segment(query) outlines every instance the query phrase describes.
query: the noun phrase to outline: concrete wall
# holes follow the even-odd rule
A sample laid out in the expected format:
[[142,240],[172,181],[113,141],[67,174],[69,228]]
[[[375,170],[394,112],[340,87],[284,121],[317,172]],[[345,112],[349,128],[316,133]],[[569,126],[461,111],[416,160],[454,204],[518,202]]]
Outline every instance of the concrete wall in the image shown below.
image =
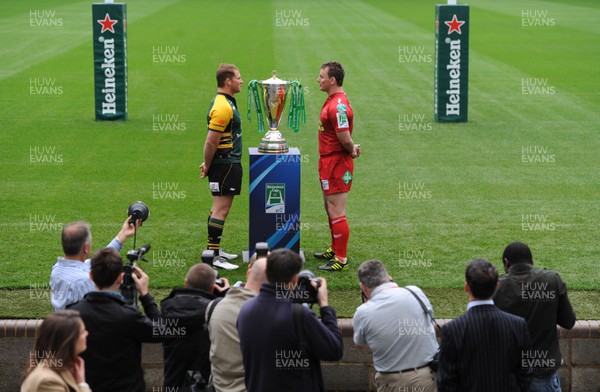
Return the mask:
[[[559,371],[563,391],[581,392],[600,391],[600,320],[578,321],[573,329],[569,331],[559,328],[561,351],[565,361]],[[322,364],[326,388],[332,391],[374,391],[373,379],[374,375],[370,352],[357,349],[352,340],[352,323],[350,319],[340,319],[339,324],[344,340],[344,356],[340,362],[326,362]],[[42,320],[0,320],[0,391],[18,391],[22,380],[23,373],[33,346],[35,331]],[[148,391],[155,392],[164,392],[161,387],[162,377],[162,345],[145,344],[143,348],[143,363]],[[450,320],[437,320],[441,327]]]

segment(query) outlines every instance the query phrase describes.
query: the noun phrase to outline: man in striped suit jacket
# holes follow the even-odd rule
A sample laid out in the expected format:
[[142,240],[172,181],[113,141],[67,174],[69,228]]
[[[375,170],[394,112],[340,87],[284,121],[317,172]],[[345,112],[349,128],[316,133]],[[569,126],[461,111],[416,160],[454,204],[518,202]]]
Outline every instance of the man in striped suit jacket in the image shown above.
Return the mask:
[[495,266],[485,259],[472,260],[467,267],[465,290],[469,295],[469,302],[466,313],[448,323],[441,329],[440,364],[437,376],[438,391],[462,391],[485,392],[526,391],[531,381],[531,371],[527,366],[526,357],[531,344],[526,322],[523,318],[502,311],[495,306],[491,298],[498,284],[498,272]]

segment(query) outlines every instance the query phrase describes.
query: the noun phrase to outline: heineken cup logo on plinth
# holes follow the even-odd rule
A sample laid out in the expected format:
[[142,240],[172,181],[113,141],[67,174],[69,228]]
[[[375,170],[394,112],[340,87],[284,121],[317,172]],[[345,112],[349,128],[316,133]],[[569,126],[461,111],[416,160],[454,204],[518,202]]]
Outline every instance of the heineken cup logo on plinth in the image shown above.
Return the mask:
[[285,183],[267,183],[265,190],[265,214],[285,214]]
[[92,14],[94,45],[95,114],[97,120],[127,120],[127,53],[126,30],[126,4],[96,3],[92,5]]
[[260,81],[252,80],[248,86],[248,120],[251,120],[251,107],[254,107],[257,113],[257,118],[259,134],[265,131],[265,115],[269,129],[259,144],[258,151],[262,153],[285,153],[289,152],[289,146],[279,130],[278,127],[285,105],[288,95],[290,95],[290,102],[288,116],[288,125],[294,132],[298,132],[300,121],[306,124],[306,116],[305,112],[303,86],[297,81],[290,82],[278,78],[273,70],[273,76],[269,79]]

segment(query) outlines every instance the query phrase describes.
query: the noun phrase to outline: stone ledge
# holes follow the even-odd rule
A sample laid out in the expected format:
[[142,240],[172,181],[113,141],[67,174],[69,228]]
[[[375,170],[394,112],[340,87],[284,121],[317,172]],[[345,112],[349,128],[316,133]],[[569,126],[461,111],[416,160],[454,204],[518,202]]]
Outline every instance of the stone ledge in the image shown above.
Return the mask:
[[41,325],[42,319],[28,319],[24,320],[20,319],[5,319],[0,321],[0,338],[15,337],[35,337],[36,329]]
[[[35,337],[36,329],[41,325],[42,319],[2,319],[0,322],[0,338],[15,337]],[[590,338],[595,339],[600,339],[600,320],[577,320],[572,330],[567,330],[557,326],[560,338],[575,339],[586,339]],[[353,337],[353,332],[352,319],[338,319],[338,325],[343,337]],[[439,326],[442,327],[453,319],[435,319]],[[439,338],[439,330],[437,332]]]
[[[558,372],[564,391],[585,392],[592,390],[600,390],[600,320],[581,320],[569,331],[559,328],[560,336],[560,346],[564,361]],[[344,356],[339,362],[322,362],[324,380],[327,390],[336,391],[376,391],[373,382],[374,372],[370,350],[360,349],[353,344],[352,319],[338,319],[338,325],[343,334],[344,346]],[[35,338],[36,329],[41,325],[42,320],[38,319],[24,320],[8,320],[0,320],[0,341],[0,391],[11,390],[18,390],[23,377],[24,363],[28,357]],[[148,392],[161,390],[163,369],[162,362],[162,346],[155,344],[143,344],[142,349],[142,360]],[[442,327],[451,319],[437,319],[437,323]]]

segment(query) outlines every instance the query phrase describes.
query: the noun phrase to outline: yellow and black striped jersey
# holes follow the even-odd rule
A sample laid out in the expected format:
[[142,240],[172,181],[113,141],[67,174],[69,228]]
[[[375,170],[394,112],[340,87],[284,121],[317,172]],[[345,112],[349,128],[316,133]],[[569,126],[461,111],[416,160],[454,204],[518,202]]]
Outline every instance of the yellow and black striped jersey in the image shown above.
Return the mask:
[[208,130],[222,133],[219,143],[218,149],[213,159],[212,164],[237,163],[241,163],[242,147],[242,138],[241,119],[235,98],[227,94],[218,92],[211,102],[208,110],[207,117]]

